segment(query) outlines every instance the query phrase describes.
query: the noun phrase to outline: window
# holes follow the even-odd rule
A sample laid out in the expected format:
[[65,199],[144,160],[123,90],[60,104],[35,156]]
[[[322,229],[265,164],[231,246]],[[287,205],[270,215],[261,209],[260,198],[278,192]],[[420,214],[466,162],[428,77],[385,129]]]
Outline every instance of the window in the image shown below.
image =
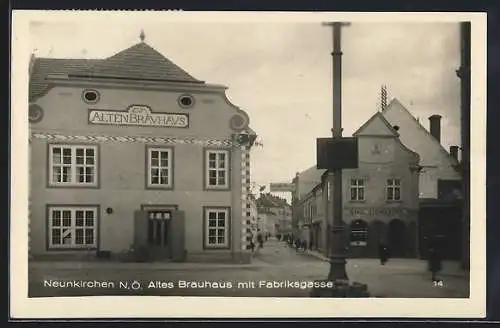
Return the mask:
[[350,182],[350,200],[353,201],[364,201],[365,199],[365,195],[364,190],[365,192],[364,180],[362,179],[351,179]]
[[178,98],[178,103],[180,107],[185,108],[189,108],[193,106],[194,102],[194,98],[190,95],[183,95]]
[[49,216],[48,221],[49,224],[48,241],[49,248],[67,249],[68,248],[81,248],[83,249],[96,248],[97,244],[97,215],[98,211],[97,207],[50,207],[48,213]]
[[97,146],[93,145],[49,145],[49,170],[50,168],[49,183],[52,186],[97,186],[98,177],[97,174]]
[[401,200],[401,184],[399,179],[388,179],[387,181],[386,194],[386,200],[391,201],[397,201]]
[[229,209],[220,209],[210,208],[205,210],[205,248],[229,248]]
[[88,104],[95,104],[98,102],[99,102],[100,97],[99,93],[95,90],[84,90],[82,95],[83,97],[84,102]]
[[173,152],[171,148],[148,148],[147,154],[148,158],[148,187],[153,188],[172,188],[173,171],[172,167],[173,163]]
[[229,152],[226,150],[208,150],[206,153],[206,161],[205,165],[206,169],[206,181],[205,181],[207,189],[229,189]]

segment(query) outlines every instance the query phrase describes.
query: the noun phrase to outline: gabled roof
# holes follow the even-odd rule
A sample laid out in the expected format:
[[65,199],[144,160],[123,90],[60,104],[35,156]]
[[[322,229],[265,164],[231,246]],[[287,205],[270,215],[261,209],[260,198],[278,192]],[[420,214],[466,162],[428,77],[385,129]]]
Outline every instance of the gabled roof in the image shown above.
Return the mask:
[[361,132],[367,128],[377,119],[379,119],[387,128],[390,133],[391,134],[395,137],[399,137],[399,134],[381,113],[382,112],[377,112],[367,121],[357,130],[353,133],[353,136],[357,136],[361,134]]
[[106,78],[120,78],[136,80],[169,81],[178,82],[204,83],[196,79],[164,56],[156,50],[144,42],[141,42],[137,44],[97,63],[93,67],[72,73],[71,75],[79,75]]
[[279,208],[284,207],[289,205],[286,200],[275,196],[269,193],[264,193],[266,194],[261,194],[259,198],[257,199],[257,203],[258,207],[266,207]]
[[143,41],[110,57],[105,59],[72,59],[50,58],[34,58],[33,66],[30,78],[29,93],[29,98],[30,102],[43,95],[48,88],[48,84],[46,80],[47,75],[52,74],[66,74],[70,76],[79,76],[122,79],[190,83],[194,83],[203,84],[204,82],[196,79]]
[[411,122],[413,122],[424,135],[434,143],[439,146],[441,152],[447,156],[454,164],[458,164],[458,160],[453,157],[449,153],[439,141],[433,136],[431,134],[410,112],[398,99],[394,98],[382,111],[382,115],[386,114],[390,110],[393,108],[400,108],[402,113],[406,114],[409,118]]

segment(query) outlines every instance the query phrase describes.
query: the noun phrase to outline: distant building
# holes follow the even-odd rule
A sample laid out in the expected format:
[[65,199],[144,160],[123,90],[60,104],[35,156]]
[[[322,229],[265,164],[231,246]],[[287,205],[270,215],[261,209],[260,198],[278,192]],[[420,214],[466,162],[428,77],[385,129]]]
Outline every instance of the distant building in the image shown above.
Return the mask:
[[229,102],[223,86],[211,85],[194,78],[146,43],[141,36],[141,42],[105,59],[70,59],[32,58],[30,65],[29,119],[30,123],[30,243],[32,256],[68,256],[72,258],[93,256],[97,253],[122,253],[133,247],[146,247],[159,258],[177,258],[187,256],[225,257],[245,253],[247,245],[246,227],[248,202],[250,149],[256,136],[250,128],[247,114]]
[[263,231],[270,234],[272,236],[276,236],[277,234],[292,233],[292,209],[291,205],[287,203],[285,199],[277,197],[269,193],[261,194],[257,202],[259,210],[259,217],[263,227]]
[[[418,176],[419,155],[404,146],[399,139],[397,128],[390,125],[381,113],[377,112],[353,134],[359,139],[359,168],[343,170],[343,218],[346,229],[346,240],[350,257],[376,257],[380,243],[387,244],[393,257],[413,257],[417,256]],[[309,228],[309,241],[313,248],[319,250],[325,255],[329,255],[329,242],[333,216],[332,189],[332,176],[325,172],[322,176],[322,181],[298,201],[300,215]]]

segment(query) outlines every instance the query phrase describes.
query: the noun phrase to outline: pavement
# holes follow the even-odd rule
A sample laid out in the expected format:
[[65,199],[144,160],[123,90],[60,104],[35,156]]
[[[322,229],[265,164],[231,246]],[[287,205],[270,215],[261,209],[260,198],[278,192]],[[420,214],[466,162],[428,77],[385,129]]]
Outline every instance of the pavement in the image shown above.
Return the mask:
[[[312,281],[326,279],[330,264],[319,254],[312,252],[301,253],[290,248],[283,242],[271,239],[265,243],[263,248],[257,250],[251,264],[181,263],[132,263],[98,262],[30,262],[29,269],[29,297],[116,295],[194,296],[280,297],[309,297]],[[384,267],[375,259],[348,259],[346,269],[350,280],[367,284],[371,297],[412,298],[467,298],[469,285],[467,276],[458,269],[459,265],[455,263],[445,263],[442,275],[442,285],[434,285],[431,280],[424,261],[413,259],[391,259]],[[66,281],[78,282],[71,287],[61,286]]]

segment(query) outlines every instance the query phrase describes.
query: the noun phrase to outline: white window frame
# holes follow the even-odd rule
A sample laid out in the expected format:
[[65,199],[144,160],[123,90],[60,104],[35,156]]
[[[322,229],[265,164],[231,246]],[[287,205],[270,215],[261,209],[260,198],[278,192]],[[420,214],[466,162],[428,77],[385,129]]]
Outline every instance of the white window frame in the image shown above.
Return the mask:
[[[49,163],[48,174],[49,186],[54,187],[98,187],[99,171],[99,154],[97,145],[75,144],[49,144],[48,151]],[[77,168],[92,168],[93,172],[92,176],[94,180],[91,182],[79,182],[78,179]],[[54,170],[56,167],[60,168],[61,180],[62,180],[63,167],[69,168],[69,181],[64,182],[54,181]],[[76,154],[79,149],[84,149],[84,164],[77,164],[77,158]],[[71,162],[68,164],[64,164],[64,158],[63,154],[65,149],[70,149],[71,153]],[[88,149],[92,149],[94,154],[93,158],[94,158],[93,164],[87,164],[87,157],[86,153]],[[61,158],[60,163],[54,163],[54,149],[61,149]]]
[[[204,237],[205,248],[210,249],[225,248],[223,249],[229,248],[230,244],[230,226],[229,228],[230,220],[230,212],[228,208],[205,208],[204,215]],[[224,213],[225,220],[224,223],[224,243],[219,243],[218,240],[219,234],[218,230],[221,229],[218,225],[219,223],[219,213]],[[216,227],[210,227],[210,213],[216,213]],[[216,243],[210,243],[210,229],[216,229]]]
[[[349,183],[350,181],[349,195],[349,199],[352,201],[365,201],[366,197],[365,192],[365,180],[360,178],[350,178]],[[356,189],[356,197],[352,198],[352,191]],[[363,197],[360,197],[360,190],[362,191]]]
[[[49,249],[96,249],[98,244],[98,230],[99,210],[97,206],[49,206],[47,214],[48,228],[47,234],[48,242],[47,244]],[[84,211],[83,226],[76,226],[76,215],[77,211]],[[63,212],[68,210],[71,214],[70,219],[71,221],[69,226],[63,226]],[[61,244],[54,244],[53,237],[54,229],[58,229],[60,231],[61,239]],[[83,229],[83,244],[76,244],[76,233],[77,229]],[[93,243],[86,243],[86,229],[92,229],[93,233]],[[86,211],[93,211],[93,225],[87,225]],[[54,212],[56,211],[60,212],[59,221],[59,225],[54,225]],[[70,242],[64,245],[63,238],[69,234],[70,236]]]
[[[386,196],[385,196],[387,201],[401,201],[402,196],[401,191],[401,179],[395,178],[390,178],[385,182],[387,183],[385,192]],[[396,199],[395,194],[396,196],[396,190],[400,191],[399,192],[399,198]],[[389,190],[392,190],[392,198],[389,198]]]
[[[229,180],[230,176],[229,174],[230,170],[229,151],[224,149],[206,149],[205,152],[205,163],[204,167],[205,173],[205,189],[221,189],[225,190],[230,188]],[[210,185],[210,172],[216,170],[216,185]],[[210,155],[215,153],[216,157],[216,168],[210,168]],[[219,171],[224,171],[224,184],[219,184],[219,180],[218,177]],[[218,158],[222,153],[224,156],[224,168],[220,168]]]
[[[168,147],[147,147],[147,188],[166,188],[171,189],[173,186],[173,164],[174,158],[173,149]],[[152,170],[157,168],[158,172],[158,183],[152,183]],[[158,152],[158,164],[153,167],[152,162],[152,152]],[[161,170],[167,170],[167,183],[161,183]],[[167,166],[161,166],[161,159],[162,153],[167,153]]]

